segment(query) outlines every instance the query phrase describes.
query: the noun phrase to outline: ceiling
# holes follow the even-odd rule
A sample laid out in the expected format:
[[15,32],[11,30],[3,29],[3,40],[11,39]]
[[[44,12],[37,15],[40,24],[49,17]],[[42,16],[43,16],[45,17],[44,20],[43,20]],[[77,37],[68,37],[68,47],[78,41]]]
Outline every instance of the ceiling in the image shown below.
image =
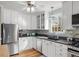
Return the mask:
[[[51,6],[55,7],[54,8],[54,10],[55,10],[62,7],[62,1],[35,1],[35,5],[39,6],[35,9],[35,12],[39,12],[47,10],[51,10]],[[26,6],[22,3],[24,3],[24,1],[0,1],[0,5],[4,6],[5,8],[9,8],[17,10],[22,12],[26,12],[27,11],[22,9]]]

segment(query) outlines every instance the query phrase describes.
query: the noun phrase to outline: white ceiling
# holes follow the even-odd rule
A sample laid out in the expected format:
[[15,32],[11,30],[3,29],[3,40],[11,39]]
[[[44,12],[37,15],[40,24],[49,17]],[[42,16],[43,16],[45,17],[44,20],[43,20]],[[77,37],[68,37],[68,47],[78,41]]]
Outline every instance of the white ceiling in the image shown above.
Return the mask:
[[[35,1],[35,5],[39,6],[35,9],[35,12],[38,12],[46,10],[50,10],[51,8],[49,7],[53,6],[54,7],[54,11],[55,10],[62,7],[62,1]],[[22,9],[26,6],[23,4],[25,2],[21,1],[0,1],[0,5],[5,6],[3,7],[14,9],[20,11],[25,12],[27,11]]]

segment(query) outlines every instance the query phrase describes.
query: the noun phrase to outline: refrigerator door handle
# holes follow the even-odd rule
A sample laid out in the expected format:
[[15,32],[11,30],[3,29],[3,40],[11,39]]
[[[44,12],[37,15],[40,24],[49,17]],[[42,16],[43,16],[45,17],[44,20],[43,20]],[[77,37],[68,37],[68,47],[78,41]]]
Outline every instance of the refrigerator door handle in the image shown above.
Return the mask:
[[3,43],[2,41],[3,45],[6,41],[5,40],[5,29],[3,29]]

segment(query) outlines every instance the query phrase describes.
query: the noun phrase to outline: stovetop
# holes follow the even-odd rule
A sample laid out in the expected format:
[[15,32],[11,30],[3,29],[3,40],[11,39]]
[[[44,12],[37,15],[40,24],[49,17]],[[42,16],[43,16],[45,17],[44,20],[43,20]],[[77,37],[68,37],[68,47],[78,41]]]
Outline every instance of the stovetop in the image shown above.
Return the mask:
[[79,48],[79,42],[75,42],[71,45],[77,47]]

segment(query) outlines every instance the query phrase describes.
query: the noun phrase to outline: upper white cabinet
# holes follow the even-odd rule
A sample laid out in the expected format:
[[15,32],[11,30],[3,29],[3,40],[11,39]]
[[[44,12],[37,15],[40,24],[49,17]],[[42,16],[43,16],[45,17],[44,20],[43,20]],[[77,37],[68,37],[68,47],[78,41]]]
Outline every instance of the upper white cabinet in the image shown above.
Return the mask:
[[78,8],[79,4],[79,1],[73,1],[72,4],[73,10],[73,14],[78,14],[79,12],[79,6]]
[[77,14],[78,12],[78,1],[74,1],[72,2],[73,8],[73,14]]
[[72,1],[65,1],[67,2],[63,2],[63,20],[62,18],[63,25],[63,29],[71,29],[72,27]]
[[43,24],[45,24],[45,20],[44,17],[45,19],[44,13],[40,13],[42,14],[37,15],[37,29],[45,29],[45,25]]
[[63,20],[62,18],[63,25],[63,29],[73,29],[72,24],[72,15],[75,14],[79,14],[79,6],[78,8],[79,4],[79,1],[66,1],[64,2],[63,3]]

